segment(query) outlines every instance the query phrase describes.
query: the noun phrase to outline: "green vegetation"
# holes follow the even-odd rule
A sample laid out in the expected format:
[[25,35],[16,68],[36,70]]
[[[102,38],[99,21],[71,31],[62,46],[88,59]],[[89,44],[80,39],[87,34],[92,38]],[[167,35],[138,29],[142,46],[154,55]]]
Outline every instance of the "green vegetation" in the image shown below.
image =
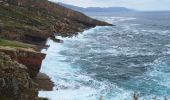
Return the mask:
[[52,26],[56,22],[58,18],[57,14],[51,13],[49,13],[46,9],[30,8],[28,7],[27,9],[25,6],[25,8],[13,5],[6,6],[2,4],[0,6],[0,13],[1,11],[0,15],[1,23],[3,23],[4,26],[8,26],[11,27],[24,29],[27,28],[34,30],[36,26],[37,28],[44,27],[46,28]]
[[6,46],[13,47],[26,48],[34,48],[34,45],[24,43],[16,41],[12,41],[0,38],[0,46]]
[[[9,39],[11,34],[12,35],[14,34],[17,36],[22,40],[22,38],[20,38],[20,36],[25,37],[25,35],[40,37],[45,38],[49,37],[50,33],[51,35],[50,29],[53,25],[54,27],[55,21],[56,23],[58,19],[58,15],[53,13],[48,12],[46,9],[40,8],[22,7],[15,5],[10,5],[10,4],[7,6],[3,4],[0,3],[0,36],[4,37],[7,39]],[[8,33],[10,34],[7,34]]]
[[10,100],[10,99],[6,97],[1,97],[0,95],[0,100]]

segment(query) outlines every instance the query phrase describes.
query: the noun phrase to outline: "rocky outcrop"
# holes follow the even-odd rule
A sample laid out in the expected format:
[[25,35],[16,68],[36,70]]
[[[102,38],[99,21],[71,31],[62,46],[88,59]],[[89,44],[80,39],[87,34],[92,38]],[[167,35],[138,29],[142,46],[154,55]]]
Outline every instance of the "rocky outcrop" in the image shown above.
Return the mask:
[[53,91],[52,90],[54,86],[54,83],[50,80],[49,76],[45,75],[47,74],[42,73],[38,73],[38,75],[33,79],[35,83],[36,82],[38,86],[37,86],[39,90],[49,91]]
[[13,61],[17,61],[22,64],[26,66],[28,69],[28,71],[31,77],[34,77],[38,74],[41,67],[42,60],[45,58],[45,54],[40,53],[32,50],[17,48],[4,47],[0,47],[0,52],[4,52],[6,54],[10,56]]
[[27,67],[16,62],[11,60],[10,57],[5,54],[0,52],[0,99],[3,100],[37,100],[38,96],[38,92],[37,88],[36,88],[34,83],[30,77],[27,71]]
[[82,13],[66,8],[58,4],[51,2],[47,0],[1,0],[0,5],[0,13],[1,11],[0,18],[0,36],[5,38],[8,39],[20,41],[35,44],[42,44],[49,37],[53,36],[53,33],[58,33],[58,35],[65,36],[71,36],[75,34],[77,34],[77,32],[81,32],[85,29],[86,29],[97,26],[101,26],[112,25],[105,22],[96,20],[87,16]]
[[[45,43],[48,37],[54,37],[53,33],[57,33],[57,35],[66,36],[71,36],[86,29],[97,26],[97,25],[102,26],[111,25],[111,24],[93,19],[79,12],[74,11],[47,0],[0,0],[0,37],[9,40],[14,40],[28,43],[32,44],[36,44],[37,46],[41,45]],[[15,47],[0,47],[0,54],[0,97],[3,96],[8,97],[13,100],[37,100],[37,91],[31,78],[35,78],[38,83],[39,81],[39,88],[44,90],[44,86],[51,84],[48,77],[43,74],[37,76],[41,67],[41,63],[45,56],[45,54],[40,53],[33,50],[17,48]],[[49,87],[45,87],[47,89],[52,89],[53,84]],[[46,82],[47,84],[42,83]],[[10,55],[8,56],[5,55]]]

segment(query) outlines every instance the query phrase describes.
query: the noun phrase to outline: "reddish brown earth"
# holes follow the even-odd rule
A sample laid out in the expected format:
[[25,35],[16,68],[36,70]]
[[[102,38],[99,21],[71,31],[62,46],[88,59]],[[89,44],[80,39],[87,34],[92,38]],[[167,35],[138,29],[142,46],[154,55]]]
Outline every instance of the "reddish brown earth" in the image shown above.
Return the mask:
[[45,57],[46,55],[42,53],[31,50],[22,49],[5,47],[0,47],[0,52],[3,52],[11,57],[11,59],[16,61],[24,65],[28,68],[29,73],[31,77],[36,77],[37,73],[38,74],[41,67],[42,61]]
[[18,63],[18,62],[11,60],[11,58],[7,55],[1,52],[0,53],[0,100],[39,100],[38,97],[38,90],[35,83],[33,82],[28,73],[26,66],[23,65]]

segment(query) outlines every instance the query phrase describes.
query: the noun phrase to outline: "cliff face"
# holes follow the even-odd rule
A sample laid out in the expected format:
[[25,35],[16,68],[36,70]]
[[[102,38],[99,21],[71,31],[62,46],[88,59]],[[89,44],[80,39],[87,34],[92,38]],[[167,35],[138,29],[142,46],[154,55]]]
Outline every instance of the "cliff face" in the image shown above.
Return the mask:
[[1,11],[0,18],[0,36],[9,39],[15,40],[32,43],[36,44],[44,42],[47,38],[48,37],[54,35],[51,33],[60,33],[61,36],[70,36],[78,32],[80,32],[87,28],[94,27],[97,25],[112,25],[107,23],[93,19],[79,12],[77,12],[59,5],[55,3],[50,2],[46,0],[1,0],[0,5],[0,13]]
[[[45,56],[44,54],[27,49],[23,49],[22,45],[26,46],[30,46],[32,49],[32,45],[27,45],[15,43],[10,43],[4,40],[15,40],[21,42],[25,42],[28,44],[37,44],[33,46],[41,46],[45,42],[48,37],[54,37],[53,33],[57,33],[58,35],[65,36],[71,36],[88,28],[94,27],[98,25],[100,26],[111,25],[107,23],[93,19],[79,12],[74,11],[47,0],[0,0],[0,39],[1,43],[0,52],[4,52],[0,54],[0,100],[2,95],[11,100],[37,100],[37,91],[31,78],[36,78],[36,81],[40,83],[46,81],[47,84],[51,84],[46,76],[42,75],[42,74],[36,77],[40,69],[41,63]],[[53,85],[44,88],[45,84],[39,84],[39,88],[43,88],[49,90],[51,89]],[[11,47],[4,47],[9,46]]]
[[38,91],[34,83],[27,72],[27,68],[25,66],[11,60],[9,56],[5,55],[4,53],[0,53],[0,85],[0,99],[3,100],[37,100],[38,96],[37,95]]
[[38,74],[41,67],[42,60],[45,58],[45,54],[44,54],[30,50],[14,48],[4,47],[0,47],[0,52],[3,52],[11,57],[12,60],[15,61],[19,62],[21,64],[25,65],[28,69],[28,71],[30,75],[32,78],[36,77],[37,73]]

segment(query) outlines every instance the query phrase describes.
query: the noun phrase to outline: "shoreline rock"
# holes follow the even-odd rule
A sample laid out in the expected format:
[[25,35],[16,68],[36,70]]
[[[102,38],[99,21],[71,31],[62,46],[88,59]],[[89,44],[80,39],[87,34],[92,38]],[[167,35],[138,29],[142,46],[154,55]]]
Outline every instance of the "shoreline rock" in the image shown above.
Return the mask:
[[37,86],[39,90],[48,91],[52,91],[54,86],[54,84],[51,80],[49,76],[45,74],[40,72],[41,73],[37,73],[39,74],[33,79],[34,81],[35,82],[39,85]]
[[4,53],[0,52],[0,98],[4,98],[4,100],[38,100],[38,89],[37,89],[35,84],[30,77],[27,71],[27,67],[23,65],[18,63],[18,62],[12,60],[9,56]]
[[[21,81],[24,80],[24,75],[27,75],[31,83],[30,83],[27,81],[26,80],[24,84],[31,84],[35,86],[30,90],[27,89],[26,91],[33,91],[30,93],[34,93],[34,95],[29,93],[30,94],[23,94],[23,95],[22,99],[18,99],[18,95],[22,95],[22,93],[16,91],[19,90],[18,83],[19,80],[15,79],[15,74],[17,74],[17,75],[19,74],[14,72],[21,70],[17,68],[14,69],[14,68],[10,70],[11,75],[7,79],[5,75],[10,73],[5,72],[1,73],[1,71],[4,71],[1,68],[2,66],[0,65],[0,98],[6,96],[5,98],[11,98],[9,99],[12,100],[11,97],[14,97],[15,93],[14,94],[14,90],[17,94],[16,98],[14,100],[38,100],[38,92],[39,90],[48,91],[52,91],[54,85],[50,78],[50,77],[43,73],[40,73],[41,64],[46,55],[42,53],[27,49],[21,48],[20,48],[2,47],[0,45],[0,55],[4,55],[2,56],[0,56],[0,63],[3,56],[7,56],[8,57],[4,59],[8,59],[9,62],[5,63],[8,64],[11,62],[15,63],[16,67],[23,66],[23,69],[24,67],[25,71],[19,73],[23,75],[19,78]],[[1,87],[4,83],[4,80],[6,80],[7,84],[11,84],[11,85],[10,89]],[[34,98],[27,96],[28,95],[35,97],[37,98]],[[30,97],[28,99],[25,97],[24,96]],[[14,87],[18,89],[15,91]],[[6,67],[10,67],[10,65],[8,66],[4,66]],[[17,86],[13,86],[13,85],[17,85]],[[17,84],[14,83],[17,82]],[[12,93],[10,92],[11,90],[12,92]],[[2,80],[3,78],[3,82]],[[9,87],[8,85],[7,87]]]
[[28,71],[30,75],[32,78],[36,77],[36,76],[39,72],[41,67],[42,61],[45,58],[46,54],[45,54],[31,50],[20,48],[3,47],[2,47],[0,47],[0,52],[4,52],[6,54],[10,56],[13,61],[17,61],[17,62],[22,64],[26,66],[28,69]]
[[[102,26],[112,26],[111,24],[101,21],[96,20],[87,16],[82,13],[69,9],[47,0],[2,0],[0,3],[1,14],[0,21],[0,37],[10,40],[14,40],[31,44],[35,44],[38,48],[46,47],[44,45],[46,40],[50,37],[54,37],[55,36],[51,33],[59,33],[59,35],[64,37],[68,36],[72,36],[86,29],[88,29],[97,26],[97,25]],[[26,83],[23,84],[32,85],[28,87],[30,87],[32,87],[33,83],[31,83],[33,78],[35,78],[35,82],[36,80],[39,85],[39,88],[42,89],[51,90],[53,85],[48,76],[44,74],[38,74],[40,70],[42,61],[45,57],[46,55],[39,52],[34,51],[34,50],[11,47],[0,47],[0,52],[3,52],[11,57],[11,58],[8,63],[17,62],[22,64],[26,66],[27,70],[20,73],[17,73],[20,75],[14,81],[24,80],[24,74],[25,76],[30,79],[28,80],[23,81]],[[38,90],[34,90],[36,88],[30,88],[33,89],[33,90],[29,90],[27,91],[28,86],[26,86],[26,90],[29,94],[23,94],[24,97],[29,97],[30,92],[31,91],[33,91],[30,96],[33,96],[37,98],[38,95],[36,94]],[[13,69],[9,71],[12,73],[18,70],[20,72],[20,69]],[[54,40],[62,43],[64,41],[57,39]],[[30,98],[32,99],[20,99],[23,100],[35,100],[35,98]],[[8,71],[4,71],[4,75],[8,75]],[[10,77],[15,78],[15,77],[11,75]],[[16,100],[21,100],[19,99],[13,99]],[[12,91],[15,90],[14,87]],[[19,66],[21,65],[15,64]],[[11,83],[13,83],[12,79]],[[28,74],[29,72],[29,75],[25,75]],[[24,89],[23,92],[25,93]]]

